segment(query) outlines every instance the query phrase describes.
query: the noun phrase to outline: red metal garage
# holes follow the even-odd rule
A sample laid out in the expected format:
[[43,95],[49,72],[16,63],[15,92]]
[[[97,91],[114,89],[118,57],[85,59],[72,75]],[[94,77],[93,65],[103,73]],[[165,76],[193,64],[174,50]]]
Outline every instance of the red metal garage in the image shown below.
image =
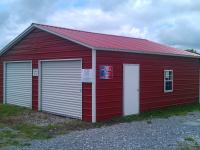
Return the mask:
[[148,40],[103,34],[87,32],[38,24],[33,24],[16,38],[2,50],[0,70],[1,75],[0,82],[1,86],[0,95],[0,101],[6,103],[31,107],[35,110],[40,110],[81,119],[94,122],[112,118],[111,117],[134,114],[156,108],[188,103],[197,103],[199,99],[199,55],[159,44]]

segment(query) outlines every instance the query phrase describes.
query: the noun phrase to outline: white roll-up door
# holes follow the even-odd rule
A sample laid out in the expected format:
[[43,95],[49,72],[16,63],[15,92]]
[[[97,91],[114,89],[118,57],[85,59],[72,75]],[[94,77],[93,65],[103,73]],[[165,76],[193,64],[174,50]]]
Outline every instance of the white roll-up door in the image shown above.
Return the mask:
[[41,64],[41,109],[44,111],[50,112],[61,115],[68,116],[75,118],[82,118],[82,89],[81,74],[81,70],[82,66],[80,60],[69,60],[67,61],[42,61]]
[[27,107],[32,107],[32,66],[31,62],[6,62],[4,72],[5,70],[5,76],[4,82],[5,82],[4,86],[5,90],[4,97],[5,95],[5,103],[10,104]]

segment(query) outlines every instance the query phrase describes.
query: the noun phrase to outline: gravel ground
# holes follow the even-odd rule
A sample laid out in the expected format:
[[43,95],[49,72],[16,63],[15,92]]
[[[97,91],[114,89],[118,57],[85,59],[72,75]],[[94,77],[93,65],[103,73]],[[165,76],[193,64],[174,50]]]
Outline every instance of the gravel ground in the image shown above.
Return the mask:
[[98,150],[114,150],[112,149],[119,150],[170,150],[176,149],[177,142],[183,141],[187,137],[192,137],[198,142],[200,142],[200,112],[194,112],[184,116],[175,116],[168,119],[153,119],[150,121],[143,121],[128,123],[119,124],[108,127],[104,127],[100,128],[73,132],[53,139],[40,141],[38,140],[32,141],[31,146],[22,148],[12,147],[6,148],[3,150],[15,150],[19,149],[26,150],[78,150],[80,149],[89,150],[93,149]]

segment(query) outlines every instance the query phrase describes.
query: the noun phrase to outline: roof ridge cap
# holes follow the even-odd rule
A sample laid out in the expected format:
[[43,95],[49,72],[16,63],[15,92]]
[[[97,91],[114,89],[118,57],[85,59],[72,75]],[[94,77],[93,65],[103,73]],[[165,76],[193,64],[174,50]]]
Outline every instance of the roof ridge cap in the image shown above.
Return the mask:
[[88,31],[81,30],[77,29],[73,29],[69,28],[56,26],[44,24],[34,23],[31,24],[38,26],[37,25],[50,27],[62,29],[75,31],[79,32],[83,32],[93,34],[97,34],[109,36],[113,36],[117,37],[128,38],[132,39],[145,40],[150,41],[148,39],[140,38],[126,36],[120,35],[109,34],[96,32]]

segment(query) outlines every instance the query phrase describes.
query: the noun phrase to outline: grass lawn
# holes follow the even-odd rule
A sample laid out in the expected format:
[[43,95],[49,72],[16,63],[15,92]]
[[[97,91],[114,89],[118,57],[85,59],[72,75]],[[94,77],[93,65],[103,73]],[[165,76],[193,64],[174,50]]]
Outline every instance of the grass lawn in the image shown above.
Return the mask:
[[29,145],[30,140],[39,139],[46,139],[51,138],[57,135],[66,133],[70,131],[76,130],[87,129],[91,128],[95,126],[95,124],[90,123],[77,120],[72,120],[61,123],[60,123],[53,125],[41,126],[25,122],[25,121],[20,119],[20,116],[24,113],[28,113],[33,112],[32,110],[25,108],[16,106],[8,105],[4,105],[0,104],[0,148],[12,145],[20,146],[24,146]]
[[4,105],[0,104],[0,148],[3,147],[13,145],[20,146],[24,146],[29,145],[30,140],[39,139],[46,139],[54,137],[58,135],[70,132],[70,131],[88,129],[93,128],[97,128],[102,126],[106,126],[118,123],[137,121],[144,120],[148,120],[154,118],[165,118],[176,115],[184,115],[188,113],[189,112],[196,111],[200,111],[200,105],[198,104],[194,104],[179,106],[175,106],[163,109],[159,109],[150,111],[148,112],[142,113],[139,115],[135,115],[123,117],[114,118],[108,121],[92,124],[92,123],[76,120],[71,120],[66,122],[60,123],[53,125],[41,126],[32,124],[25,121],[20,120],[20,116],[24,114],[22,113],[28,113],[33,111],[31,110],[26,108],[15,106],[8,105]]
[[200,111],[200,104],[187,104],[185,105],[173,106],[165,108],[152,110],[147,112],[142,113],[138,115],[132,115],[124,117],[113,118],[111,121],[116,122],[128,122],[144,120],[156,118],[167,118],[172,116],[185,115],[189,112],[198,111]]
[[184,140],[184,141],[178,143],[176,150],[199,150],[200,148],[200,146],[198,142],[192,137],[186,137]]

